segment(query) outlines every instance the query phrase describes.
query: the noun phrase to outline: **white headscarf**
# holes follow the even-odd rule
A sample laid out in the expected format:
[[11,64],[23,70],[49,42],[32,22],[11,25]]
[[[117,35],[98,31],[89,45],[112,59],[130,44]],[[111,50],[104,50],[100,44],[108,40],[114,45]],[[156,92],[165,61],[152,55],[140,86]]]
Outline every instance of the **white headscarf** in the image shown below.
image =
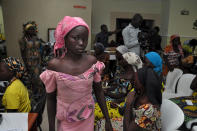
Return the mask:
[[122,55],[128,52],[129,51],[127,47],[123,45],[121,45],[117,47],[116,50],[120,52]]
[[136,70],[142,68],[142,66],[143,64],[139,56],[136,54],[132,52],[128,52],[123,54],[123,58],[131,65],[132,65],[135,72],[138,71]]

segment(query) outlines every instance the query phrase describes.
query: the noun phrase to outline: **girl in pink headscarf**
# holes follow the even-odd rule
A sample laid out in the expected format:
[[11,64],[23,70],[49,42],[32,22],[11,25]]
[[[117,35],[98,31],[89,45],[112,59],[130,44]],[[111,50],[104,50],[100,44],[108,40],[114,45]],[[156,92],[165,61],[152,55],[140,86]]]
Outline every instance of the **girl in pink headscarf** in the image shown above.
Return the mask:
[[56,57],[50,61],[48,65],[48,69],[40,75],[41,80],[42,80],[46,87],[49,127],[49,131],[55,131],[55,114],[57,119],[57,125],[58,131],[94,131],[94,101],[92,95],[92,89],[94,89],[95,94],[99,104],[106,119],[106,131],[112,131],[112,128],[107,109],[105,102],[104,97],[103,91],[100,84],[101,80],[100,74],[104,68],[104,63],[97,61],[95,57],[90,55],[87,55],[84,51],[88,43],[89,28],[82,18],[76,17],[65,16],[58,24],[56,29],[55,34],[56,43],[54,47],[54,53]]

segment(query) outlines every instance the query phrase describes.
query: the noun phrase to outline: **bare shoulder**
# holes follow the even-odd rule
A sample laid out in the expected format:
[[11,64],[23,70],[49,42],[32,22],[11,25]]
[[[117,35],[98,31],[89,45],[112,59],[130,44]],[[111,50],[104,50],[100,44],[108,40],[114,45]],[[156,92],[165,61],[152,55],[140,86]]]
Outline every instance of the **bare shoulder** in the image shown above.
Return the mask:
[[91,65],[96,63],[97,61],[96,57],[92,55],[86,55],[86,58],[89,63],[91,63]]
[[60,60],[56,58],[51,59],[48,63],[47,68],[47,69],[56,71],[57,68],[60,62]]

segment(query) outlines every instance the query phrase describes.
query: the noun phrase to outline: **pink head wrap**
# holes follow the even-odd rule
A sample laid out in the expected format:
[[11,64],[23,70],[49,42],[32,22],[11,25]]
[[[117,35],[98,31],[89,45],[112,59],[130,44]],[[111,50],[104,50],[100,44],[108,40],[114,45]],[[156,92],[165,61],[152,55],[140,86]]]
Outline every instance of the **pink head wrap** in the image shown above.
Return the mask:
[[[64,37],[74,28],[78,26],[85,26],[88,30],[89,33],[89,28],[85,21],[81,18],[79,17],[75,17],[65,16],[58,24],[55,31],[55,34],[54,34],[56,42],[54,46],[54,55],[57,56],[57,54],[56,50],[58,49],[65,48],[65,46]],[[62,58],[65,54],[65,51],[63,55]]]

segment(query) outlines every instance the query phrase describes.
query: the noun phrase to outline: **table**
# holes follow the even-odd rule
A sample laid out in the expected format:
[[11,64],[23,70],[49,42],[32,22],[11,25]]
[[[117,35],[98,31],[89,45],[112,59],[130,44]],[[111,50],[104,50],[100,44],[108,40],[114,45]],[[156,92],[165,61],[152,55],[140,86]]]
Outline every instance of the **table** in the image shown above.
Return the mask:
[[28,127],[28,113],[1,113],[2,117],[2,121],[0,127],[0,131],[27,131]]
[[[197,118],[197,97],[191,96],[184,96],[186,97],[181,97],[171,98],[170,100],[177,104],[183,111],[185,116],[185,118],[184,122],[188,122],[189,121]],[[187,100],[191,100],[193,104],[194,105],[188,105],[186,101]]]
[[6,131],[8,130],[13,131],[11,130],[16,131],[14,130],[19,131],[26,131],[28,127],[28,131],[37,131],[37,128],[35,124],[36,119],[38,115],[38,113],[1,113],[1,114],[3,118],[2,122],[0,126],[0,131]]
[[[177,104],[182,110],[184,113],[184,122],[182,126],[179,128],[182,130],[187,130],[186,123],[197,118],[197,96],[184,96],[186,97],[181,97],[171,98],[170,100]],[[187,105],[189,104],[185,101],[187,100],[191,100],[193,105]]]

